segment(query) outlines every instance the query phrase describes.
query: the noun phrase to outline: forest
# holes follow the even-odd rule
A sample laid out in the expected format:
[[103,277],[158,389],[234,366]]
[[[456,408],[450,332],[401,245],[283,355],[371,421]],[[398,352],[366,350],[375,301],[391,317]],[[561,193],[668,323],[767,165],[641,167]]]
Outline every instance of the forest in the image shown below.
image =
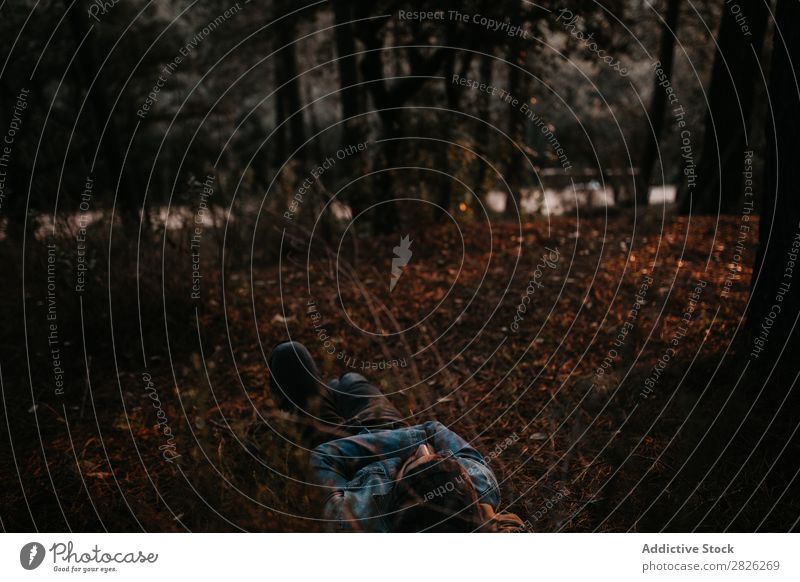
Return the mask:
[[596,0],[436,0],[17,0],[0,3],[0,257],[5,275],[0,294],[0,527],[7,532],[325,532],[324,491],[310,475],[309,421],[276,395],[270,353],[286,339],[303,343],[313,355],[323,381],[357,371],[378,387],[411,425],[439,421],[481,452],[498,483],[501,510],[514,513],[531,532],[797,531],[800,522],[799,435],[800,200],[794,175],[800,172],[799,2],[795,0]]

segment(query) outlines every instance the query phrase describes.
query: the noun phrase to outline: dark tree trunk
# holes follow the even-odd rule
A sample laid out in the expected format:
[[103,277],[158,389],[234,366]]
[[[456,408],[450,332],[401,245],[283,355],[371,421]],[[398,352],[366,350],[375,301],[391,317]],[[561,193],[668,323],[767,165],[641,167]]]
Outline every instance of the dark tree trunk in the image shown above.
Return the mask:
[[[510,139],[515,143],[511,145],[510,153],[505,169],[504,176],[508,188],[504,213],[506,217],[515,218],[519,211],[520,189],[522,185],[521,175],[523,170],[524,150],[524,133],[525,119],[517,107],[508,105],[508,118],[507,133]],[[508,91],[512,97],[521,101],[527,99],[523,89],[525,85],[524,73],[517,67],[524,66],[524,53],[518,50],[517,43],[512,42],[509,55],[507,60],[517,66],[509,66],[509,72]]]
[[399,225],[399,217],[397,205],[394,199],[394,170],[388,169],[400,164],[401,153],[399,139],[401,135],[399,127],[399,112],[395,110],[385,110],[381,116],[383,123],[383,136],[385,140],[382,145],[381,154],[379,155],[380,171],[376,176],[377,195],[376,197],[377,203],[373,228],[376,234],[388,233],[396,231]]
[[[400,108],[423,86],[429,76],[434,75],[441,67],[448,49],[437,49],[434,54],[426,58],[415,48],[407,49],[408,60],[411,68],[411,75],[388,86],[385,80],[382,53],[384,35],[380,28],[376,28],[374,23],[362,23],[358,28],[357,33],[367,49],[361,64],[362,77],[368,88],[381,123],[381,152],[377,159],[379,170],[395,166],[402,162],[399,157],[400,147],[398,138],[402,136]],[[377,202],[374,227],[377,233],[394,232],[399,224],[399,214],[394,199],[392,171],[381,171],[375,177],[377,190],[375,198]]]
[[[508,122],[506,131],[509,139],[513,140],[503,173],[507,184],[506,201],[504,215],[508,218],[516,218],[519,211],[520,189],[522,185],[523,161],[527,159],[524,152],[525,143],[525,117],[519,110],[519,104],[515,107],[507,105]],[[529,99],[526,93],[527,83],[527,77],[524,70],[526,63],[526,44],[515,37],[508,41],[506,59],[508,63],[508,91],[510,95],[521,103]],[[508,16],[511,22],[521,22],[523,18],[523,7],[521,2],[516,0],[509,5]]]
[[705,134],[697,171],[697,183],[691,191],[683,189],[680,196],[682,213],[710,214],[738,212],[742,201],[742,174],[744,151],[752,149],[754,128],[759,124],[753,122],[752,113],[757,82],[760,77],[759,59],[766,31],[769,8],[765,0],[743,3],[741,11],[746,17],[750,35],[744,34],[734,14],[728,7],[724,6],[717,41],[718,45],[709,88],[709,107],[705,122]]
[[[288,140],[287,136],[289,131],[287,125],[283,123],[286,118],[286,113],[285,100],[280,92],[276,92],[274,96],[275,104],[275,132],[274,143],[275,159],[274,166],[279,169],[286,160],[288,156]],[[276,61],[274,67],[274,83],[276,88],[281,86],[282,72],[280,63]]]
[[[489,146],[491,117],[491,95],[484,93],[478,96],[479,102],[479,108],[477,116],[485,123],[477,123],[475,135],[476,139],[475,149],[487,160],[491,159]],[[493,83],[493,62],[494,60],[490,54],[485,54],[480,57],[480,81],[488,85]],[[475,187],[481,197],[488,168],[487,162],[479,161]]]
[[[448,155],[450,148],[448,144],[443,143],[438,146],[441,152],[439,169],[448,174],[441,174],[438,203],[445,211],[449,211],[452,204],[453,194],[456,189],[455,172],[457,168],[451,168]],[[450,81],[456,72],[456,52],[452,50],[445,61],[445,90],[448,109],[454,112],[459,111],[461,93],[457,85]],[[446,113],[444,120],[444,128],[441,138],[451,143],[456,137],[454,129],[459,122],[459,113]],[[466,52],[462,54],[461,61],[457,74],[463,79],[472,63],[472,53]]]
[[[297,77],[297,59],[295,39],[296,24],[293,19],[286,19],[278,28],[278,38],[279,46],[283,47],[276,62],[279,73],[279,87],[278,98],[283,101],[284,114],[292,117],[288,118],[289,132],[289,143],[290,154],[294,154],[299,159],[303,158],[303,151],[294,152],[301,148],[305,140],[305,128],[303,118],[299,79]],[[280,117],[279,122],[284,121],[286,117]]]
[[[797,260],[800,247],[800,197],[796,194],[800,177],[800,100],[797,65],[800,61],[800,37],[793,31],[800,20],[800,4],[795,0],[779,0],[776,9],[776,32],[774,36],[770,81],[768,90],[771,109],[767,115],[767,147],[764,176],[764,190],[761,214],[759,247],[754,268],[753,285],[748,321],[750,358],[770,367],[783,349],[783,363],[796,369],[799,344],[797,324],[800,311],[800,264]],[[793,375],[786,380],[793,380]]]
[[[450,176],[451,172],[448,155],[450,145],[446,143],[440,143],[435,146],[439,154],[438,170],[444,173],[439,175],[438,186],[438,205],[448,212],[452,201],[452,194],[451,190],[453,178]],[[445,85],[448,109],[456,110],[458,106],[458,95],[454,84],[450,82],[455,72],[456,55],[453,50],[446,58],[444,67]],[[443,129],[441,139],[450,142],[453,137],[452,126],[446,123]],[[446,119],[454,119],[455,113],[445,113]]]
[[[656,76],[653,88],[653,93],[648,114],[648,121],[646,135],[650,136],[646,141],[639,163],[638,171],[635,183],[637,204],[646,206],[649,202],[649,186],[651,181],[653,168],[658,155],[660,141],[663,130],[667,101],[667,93],[661,85],[663,81]],[[659,56],[660,63],[667,80],[671,81],[674,58],[674,47],[679,19],[680,0],[669,0],[665,19],[662,26]]]
[[373,226],[376,233],[392,232],[396,229],[398,218],[396,205],[393,200],[392,172],[386,169],[398,164],[398,149],[397,139],[400,135],[398,110],[392,109],[384,78],[382,55],[382,40],[375,34],[366,39],[365,43],[368,50],[362,63],[362,74],[372,96],[373,102],[382,126],[382,137],[385,141],[380,144],[380,153],[377,158],[380,166],[375,177],[376,191],[374,199],[378,204],[375,209],[375,220]]
[[[1,206],[8,218],[6,233],[12,241],[21,241],[26,229],[30,233],[34,224],[26,219],[26,208],[29,196],[28,188],[30,183],[31,167],[24,158],[25,153],[21,139],[12,152],[9,167],[5,170],[7,175],[5,197]],[[8,128],[11,122],[11,117],[15,102],[15,96],[5,79],[0,79],[0,101],[2,101],[2,128]],[[27,99],[28,106],[25,114],[24,125],[26,134],[34,134],[35,130],[29,128],[32,121],[32,110],[39,107],[42,99],[41,89],[37,83],[28,94]]]
[[[98,139],[99,162],[106,165],[105,173],[109,182],[108,187],[110,191],[114,191],[119,183],[118,206],[124,222],[128,227],[138,227],[139,219],[138,213],[144,193],[141,188],[135,170],[124,175],[125,170],[124,153],[126,149],[120,141],[119,132],[106,91],[106,79],[102,76],[96,79],[97,65],[95,38],[95,29],[89,29],[84,2],[79,0],[70,7],[70,3],[65,1],[68,19],[78,52],[77,62],[73,67],[76,79],[76,85],[88,93],[88,105]],[[148,215],[142,208],[145,221]],[[89,37],[80,45],[87,33]]]
[[[357,61],[354,55],[355,51],[354,33],[352,24],[353,14],[352,4],[347,0],[334,0],[333,5],[336,27],[335,36],[340,87],[339,96],[341,104],[341,116],[344,121],[342,125],[342,148],[363,141],[363,119],[355,117],[362,111],[362,97],[361,88],[356,86],[358,82]],[[357,181],[345,195],[354,217],[368,207],[370,200],[362,181]],[[363,169],[353,174],[359,176],[364,174],[364,158],[360,157],[352,161]]]
[[[352,26],[350,22],[353,18],[351,5],[345,0],[335,0],[333,4],[336,28],[335,38],[338,58],[337,63],[340,80],[340,89],[339,94],[343,119],[348,119],[358,114],[360,110],[360,92],[356,85],[358,81],[357,69],[355,55],[355,46]],[[344,123],[344,131],[345,135],[354,128],[351,122]]]

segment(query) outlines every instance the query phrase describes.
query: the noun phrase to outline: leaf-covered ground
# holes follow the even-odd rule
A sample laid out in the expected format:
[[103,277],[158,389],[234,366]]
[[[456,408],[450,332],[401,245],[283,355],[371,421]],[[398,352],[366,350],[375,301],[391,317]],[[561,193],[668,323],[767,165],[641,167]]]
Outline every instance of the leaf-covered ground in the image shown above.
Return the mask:
[[[102,356],[88,357],[72,344],[74,388],[63,402],[37,387],[34,408],[26,378],[4,379],[5,409],[15,447],[3,453],[4,526],[9,529],[140,530],[318,530],[318,495],[307,483],[302,425],[277,410],[269,394],[266,359],[273,344],[289,337],[307,344],[328,378],[356,369],[375,381],[412,422],[440,419],[483,451],[501,482],[504,508],[515,511],[537,531],[787,529],[786,516],[798,514],[783,460],[797,449],[783,447],[792,419],[763,413],[748,380],[740,381],[743,321],[758,230],[742,231],[740,218],[674,218],[654,212],[635,221],[629,216],[540,220],[523,224],[443,224],[410,232],[413,256],[392,292],[389,287],[393,250],[400,236],[354,238],[344,232],[341,245],[287,245],[279,266],[250,268],[249,260],[229,261],[222,281],[219,266],[208,263],[203,273],[203,302],[189,301],[188,277],[170,272],[139,274],[139,290],[156,298],[138,298],[138,313],[114,312],[114,342]],[[112,275],[112,294],[132,294],[136,285]],[[175,461],[164,461],[165,425],[174,436]],[[36,386],[49,380],[34,360],[30,377]],[[152,333],[126,321],[156,322]],[[112,319],[98,307],[92,315],[106,324]],[[88,367],[92,386],[84,387]]]

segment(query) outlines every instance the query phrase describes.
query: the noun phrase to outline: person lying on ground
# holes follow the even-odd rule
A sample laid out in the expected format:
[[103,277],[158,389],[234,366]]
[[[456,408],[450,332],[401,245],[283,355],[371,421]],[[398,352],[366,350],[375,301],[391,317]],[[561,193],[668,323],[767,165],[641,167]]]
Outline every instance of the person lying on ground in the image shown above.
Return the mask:
[[325,490],[324,517],[332,531],[408,532],[525,531],[522,522],[514,513],[496,513],[501,501],[496,477],[482,455],[465,440],[439,422],[433,421],[411,426],[383,393],[363,376],[351,371],[325,385],[310,352],[299,342],[284,342],[275,347],[270,359],[270,389],[279,407],[313,418],[317,440],[326,441],[315,447],[311,456],[312,480]]

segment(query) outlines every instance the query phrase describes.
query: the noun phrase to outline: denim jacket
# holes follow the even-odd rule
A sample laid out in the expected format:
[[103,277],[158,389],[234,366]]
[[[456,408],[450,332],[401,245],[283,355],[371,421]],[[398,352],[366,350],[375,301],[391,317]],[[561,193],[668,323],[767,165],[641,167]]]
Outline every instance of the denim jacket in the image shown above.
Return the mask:
[[427,444],[437,453],[452,454],[468,473],[476,490],[479,501],[496,511],[501,500],[496,478],[480,453],[459,436],[438,422],[428,422],[417,426],[390,430],[378,430],[332,441],[319,446],[313,452],[311,462],[318,484],[326,488],[325,516],[333,531],[387,532],[389,527],[387,515],[391,510],[389,505],[396,475],[404,460],[422,444]]

